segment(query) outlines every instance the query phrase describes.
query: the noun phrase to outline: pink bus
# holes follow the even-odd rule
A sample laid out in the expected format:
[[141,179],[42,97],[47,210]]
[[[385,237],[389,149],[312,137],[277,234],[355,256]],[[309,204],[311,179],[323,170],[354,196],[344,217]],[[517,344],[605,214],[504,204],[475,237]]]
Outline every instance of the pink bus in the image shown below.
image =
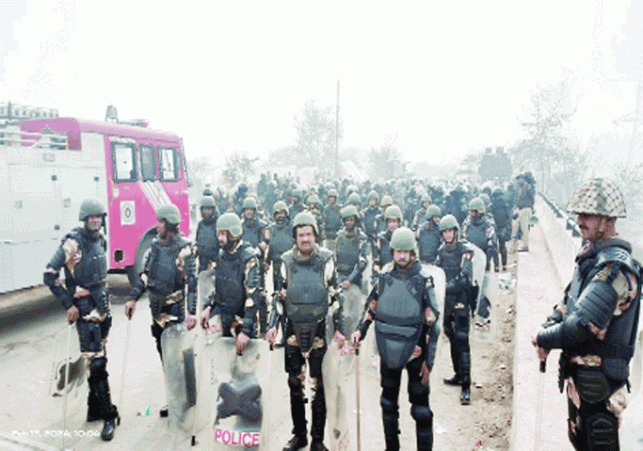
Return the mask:
[[42,271],[64,233],[79,225],[78,214],[80,203],[88,197],[98,198],[108,209],[106,225],[110,270],[127,271],[131,279],[141,270],[143,255],[149,247],[156,232],[155,210],[161,205],[173,203],[181,210],[181,231],[188,237],[190,222],[186,161],[181,138],[175,134],[151,129],[142,121],[135,125],[58,117],[23,121],[0,128],[0,191],[9,194],[0,204],[0,217],[12,218],[11,224],[0,220],[0,263],[12,273],[0,276],[0,293],[42,283]]

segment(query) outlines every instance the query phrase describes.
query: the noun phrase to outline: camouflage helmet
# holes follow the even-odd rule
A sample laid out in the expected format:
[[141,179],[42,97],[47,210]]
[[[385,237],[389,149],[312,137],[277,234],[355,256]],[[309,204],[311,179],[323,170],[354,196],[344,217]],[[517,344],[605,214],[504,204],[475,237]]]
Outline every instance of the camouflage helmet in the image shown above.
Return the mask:
[[273,215],[279,211],[285,211],[287,217],[289,215],[289,211],[288,207],[284,201],[280,200],[276,202],[275,203],[273,207]]
[[316,194],[313,194],[308,197],[307,202],[308,205],[313,204],[321,204],[321,202],[319,198]]
[[409,228],[405,227],[400,227],[393,232],[390,243],[390,247],[392,251],[394,250],[409,251],[413,252],[417,255],[418,251],[417,246],[415,235]]
[[369,201],[373,199],[377,202],[379,201],[379,197],[378,193],[374,190],[371,190],[368,195],[367,200]]
[[228,231],[234,238],[242,236],[243,231],[240,218],[234,213],[230,212],[226,212],[218,218],[216,225],[217,232],[224,231]]
[[440,229],[441,232],[448,229],[454,229],[458,230],[459,229],[459,225],[457,220],[455,216],[450,214],[444,216],[441,220],[439,225]]
[[381,200],[380,206],[385,209],[390,206],[393,205],[393,201],[391,196],[389,195],[384,195]]
[[436,216],[441,216],[441,210],[439,206],[434,204],[431,204],[427,209],[427,218],[432,218]]
[[395,205],[390,205],[392,206],[387,207],[384,213],[384,217],[386,220],[391,219],[397,219],[401,221],[403,217],[402,212],[399,206]]
[[357,187],[354,185],[348,185],[346,189],[346,191],[349,195],[353,193],[358,191]]
[[107,213],[102,203],[95,199],[85,199],[81,204],[79,212],[79,221],[85,221],[88,216],[99,216],[106,215]]
[[207,195],[202,198],[200,204],[200,208],[210,207],[214,208],[216,205],[214,199],[211,195]]
[[296,188],[292,190],[291,193],[290,197],[292,198],[293,197],[298,198],[300,201],[302,197],[302,191],[300,188]]
[[424,194],[421,198],[421,203],[426,202],[432,203],[432,199],[430,195],[428,194]]
[[356,205],[361,205],[361,199],[360,195],[356,192],[354,192],[350,194],[347,200],[347,204]]
[[304,210],[296,215],[293,221],[292,226],[292,231],[293,237],[296,237],[296,231],[297,227],[309,225],[313,227],[316,235],[318,235],[318,231],[317,222],[314,216],[309,212]]
[[482,193],[479,197],[482,199],[485,205],[485,206],[489,206],[491,203],[491,199],[489,195],[485,193]]
[[468,205],[469,210],[474,210],[478,212],[480,214],[484,214],[486,210],[486,208],[483,199],[479,197],[476,197],[470,201],[469,206]]
[[242,206],[243,209],[257,209],[257,202],[255,198],[251,196],[249,196],[244,199]]
[[328,191],[327,197],[333,197],[337,198],[338,197],[338,193],[336,189],[333,188]]
[[180,223],[181,217],[179,210],[175,205],[171,204],[167,204],[159,207],[156,211],[156,216],[159,221],[162,220],[166,221],[168,224],[177,225]]
[[359,215],[357,208],[353,205],[348,205],[343,208],[342,208],[341,212],[342,220],[344,220],[349,217],[353,216],[357,219]]
[[622,218],[626,218],[626,209],[622,193],[616,185],[607,179],[600,178],[596,178],[583,183],[575,192],[567,208],[567,212],[575,214],[590,214],[611,217]]

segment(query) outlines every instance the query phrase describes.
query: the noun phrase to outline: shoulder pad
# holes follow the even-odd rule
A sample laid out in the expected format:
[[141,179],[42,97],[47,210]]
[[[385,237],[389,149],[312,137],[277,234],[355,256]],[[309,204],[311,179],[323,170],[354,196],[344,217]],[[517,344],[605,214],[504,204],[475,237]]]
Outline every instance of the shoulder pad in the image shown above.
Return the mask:
[[386,263],[382,269],[381,268],[381,273],[389,273],[393,270],[394,266],[394,262],[392,261],[387,263]]
[[241,259],[245,262],[258,255],[256,250],[252,247],[248,245],[244,245],[239,251]]
[[63,237],[61,242],[63,243],[68,239],[72,239],[80,243],[82,242],[82,238],[80,234],[80,228],[74,228]]
[[639,274],[638,263],[627,250],[619,246],[611,246],[601,250],[598,254],[596,265],[599,267],[603,267],[611,263],[619,263],[624,266],[634,273]]
[[284,264],[290,263],[292,261],[293,257],[293,250],[291,249],[285,252],[281,255],[281,259]]
[[191,246],[192,242],[183,236],[179,236],[177,240],[177,245],[181,248],[185,247],[186,246]]
[[[325,261],[333,257],[334,253],[328,249],[323,247],[319,247],[319,256]],[[282,260],[284,255],[286,254],[282,254]],[[291,252],[293,251],[288,251]]]

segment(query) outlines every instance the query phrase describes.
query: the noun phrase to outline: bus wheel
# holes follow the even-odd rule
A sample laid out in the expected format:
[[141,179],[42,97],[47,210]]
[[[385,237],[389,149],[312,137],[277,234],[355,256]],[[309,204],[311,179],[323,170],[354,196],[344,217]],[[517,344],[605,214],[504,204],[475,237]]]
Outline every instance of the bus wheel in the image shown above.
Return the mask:
[[135,261],[134,265],[127,268],[127,273],[130,284],[132,287],[138,279],[143,269],[145,253],[150,249],[154,236],[153,234],[147,234],[138,245],[136,253]]

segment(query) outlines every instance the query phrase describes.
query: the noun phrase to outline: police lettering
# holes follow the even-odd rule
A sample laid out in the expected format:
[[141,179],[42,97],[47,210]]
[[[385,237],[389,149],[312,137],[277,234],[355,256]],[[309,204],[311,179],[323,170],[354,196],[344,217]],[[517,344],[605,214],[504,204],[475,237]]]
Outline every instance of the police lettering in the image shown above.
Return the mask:
[[215,441],[228,445],[251,446],[258,446],[260,442],[260,432],[252,432],[232,431],[219,429],[215,429]]

